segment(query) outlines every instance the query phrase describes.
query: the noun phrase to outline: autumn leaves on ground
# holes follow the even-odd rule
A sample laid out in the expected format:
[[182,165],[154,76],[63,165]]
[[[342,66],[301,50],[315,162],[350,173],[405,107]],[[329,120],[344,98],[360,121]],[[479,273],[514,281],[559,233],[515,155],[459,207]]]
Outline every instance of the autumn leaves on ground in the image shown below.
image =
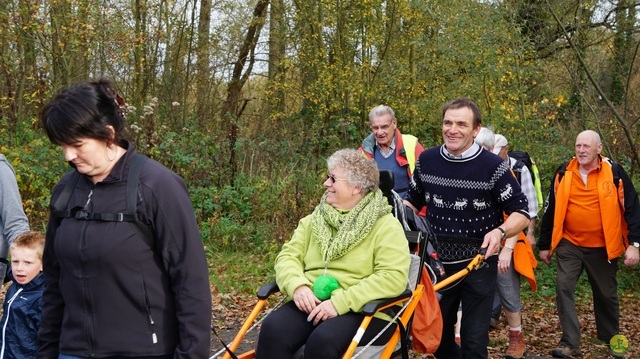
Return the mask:
[[[550,353],[558,344],[561,333],[555,306],[555,298],[529,300],[524,303],[523,319],[527,349],[525,355],[526,359],[551,358]],[[220,336],[226,343],[230,343],[242,322],[250,312],[257,300],[255,296],[250,294],[224,293],[216,293],[214,288],[213,303],[213,318],[216,330]],[[640,304],[640,295],[627,295],[620,298],[621,308],[620,318],[621,334],[625,335],[629,341],[629,347],[624,358],[640,358]],[[608,358],[608,347],[596,340],[596,332],[591,301],[584,301],[578,308],[582,330],[581,348],[585,359]],[[502,321],[499,328],[491,331],[490,336],[489,359],[503,358],[508,342],[508,333]],[[212,354],[223,348],[217,337],[212,337]],[[251,347],[255,338],[255,331],[248,335],[248,340],[241,345],[243,349]],[[432,358],[432,356],[414,353],[413,358]]]

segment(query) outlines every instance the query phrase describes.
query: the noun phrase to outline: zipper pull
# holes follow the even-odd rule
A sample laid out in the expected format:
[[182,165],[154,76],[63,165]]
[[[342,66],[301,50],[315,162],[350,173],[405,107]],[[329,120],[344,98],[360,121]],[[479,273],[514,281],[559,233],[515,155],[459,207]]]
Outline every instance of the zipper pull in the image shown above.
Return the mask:
[[88,210],[88,206],[91,200],[93,192],[93,189],[92,189],[89,194],[86,202],[83,208],[83,210],[87,211]]
[[[152,343],[155,344],[158,342],[156,333],[154,332],[152,332]],[[152,326],[155,324],[154,320],[152,318],[151,314],[148,314],[149,321]]]
[[19,295],[23,290],[25,288],[19,288],[15,294],[10,298],[7,304],[9,308],[14,301]]

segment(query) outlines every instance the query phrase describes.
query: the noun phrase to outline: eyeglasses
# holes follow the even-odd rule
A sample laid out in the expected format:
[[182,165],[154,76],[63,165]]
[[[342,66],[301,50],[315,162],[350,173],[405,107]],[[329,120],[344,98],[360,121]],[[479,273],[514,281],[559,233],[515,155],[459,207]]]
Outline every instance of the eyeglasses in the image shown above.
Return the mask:
[[376,131],[381,130],[385,131],[390,128],[390,127],[392,123],[388,123],[390,124],[387,124],[379,126],[370,126],[370,129],[375,132]]
[[333,175],[332,174],[328,174],[327,177],[327,179],[330,179],[332,184],[335,184],[335,182],[340,181],[348,181],[348,179],[344,178],[337,178]]

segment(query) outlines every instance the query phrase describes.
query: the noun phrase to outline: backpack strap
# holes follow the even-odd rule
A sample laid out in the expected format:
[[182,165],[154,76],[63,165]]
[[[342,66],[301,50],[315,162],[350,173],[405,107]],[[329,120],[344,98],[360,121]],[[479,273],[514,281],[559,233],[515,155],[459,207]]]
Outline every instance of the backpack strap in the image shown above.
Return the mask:
[[513,169],[516,170],[520,170],[521,172],[522,168],[527,164],[521,159],[514,159],[517,161],[514,164]]
[[80,173],[73,169],[69,179],[63,188],[61,193],[55,203],[52,207],[53,216],[58,217],[69,217],[70,211],[66,209],[72,192],[75,187],[80,176]]
[[129,222],[136,230],[144,241],[153,250],[155,250],[155,243],[153,234],[150,227],[140,221],[137,211],[138,185],[142,168],[147,159],[148,158],[137,153],[133,159],[128,175],[126,192],[127,202],[127,214],[134,217],[134,221]]
[[617,188],[619,187],[620,179],[621,181],[620,174],[621,168],[619,164],[616,162],[612,160],[607,158],[606,161],[610,164],[612,168],[613,180],[616,187]]
[[557,171],[558,178],[557,181],[560,182],[566,173],[566,170],[569,162],[564,162],[564,163],[560,165]]
[[518,183],[521,184],[522,173],[523,167],[527,165],[526,164],[522,159],[516,159],[516,161],[513,166],[512,169],[516,177]]
[[75,218],[81,220],[93,220],[111,222],[129,222],[140,236],[151,249],[155,251],[155,243],[152,230],[147,225],[140,221],[137,211],[138,185],[143,165],[148,158],[137,153],[132,160],[127,179],[126,195],[127,205],[126,213],[92,213],[78,207],[69,210],[68,205],[72,193],[80,177],[80,173],[74,170],[55,203],[52,207],[53,216],[57,218]]

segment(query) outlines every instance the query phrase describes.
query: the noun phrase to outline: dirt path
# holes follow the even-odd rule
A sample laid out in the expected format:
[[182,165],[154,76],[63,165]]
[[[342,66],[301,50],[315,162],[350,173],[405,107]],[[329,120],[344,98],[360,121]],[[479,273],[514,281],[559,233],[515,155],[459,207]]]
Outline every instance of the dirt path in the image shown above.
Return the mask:
[[[546,301],[531,303],[525,303],[523,318],[527,348],[525,359],[552,358],[550,353],[557,345],[561,334],[554,303]],[[621,297],[621,331],[629,341],[629,347],[624,358],[635,359],[640,358],[640,345],[638,344],[640,328],[640,315],[638,315],[640,307],[640,297]],[[596,332],[592,304],[588,303],[578,307],[578,311],[582,328],[582,343],[583,359],[609,358],[607,345],[596,340]],[[490,331],[489,359],[500,359],[504,357],[504,353],[508,344],[508,331],[502,322],[500,328]],[[241,324],[244,316],[222,319],[214,312],[216,327],[221,338],[227,343],[231,342]],[[252,332],[240,346],[241,352],[254,348],[257,332]],[[247,307],[237,312],[250,313],[254,301],[250,297],[242,300]],[[212,355],[223,347],[215,336],[212,340]],[[433,356],[413,353],[413,358],[433,358]]]

